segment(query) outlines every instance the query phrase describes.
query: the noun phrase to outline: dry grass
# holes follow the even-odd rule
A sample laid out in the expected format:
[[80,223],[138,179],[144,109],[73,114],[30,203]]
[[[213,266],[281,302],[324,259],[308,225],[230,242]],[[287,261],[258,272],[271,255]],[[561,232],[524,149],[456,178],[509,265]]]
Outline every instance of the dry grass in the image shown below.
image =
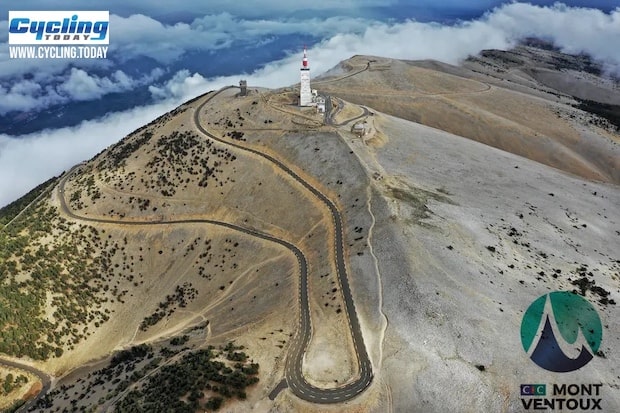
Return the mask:
[[[600,162],[608,157],[610,151],[618,153],[618,149],[609,140],[607,131],[603,132],[591,127],[587,128],[595,133],[586,137],[582,127],[576,125],[572,116],[559,116],[558,111],[575,110],[555,95],[542,94],[540,90],[549,88],[529,82],[517,87],[507,82],[502,83],[495,78],[487,78],[466,69],[445,65],[408,64],[402,61],[390,60],[389,65],[383,64],[383,70],[362,72],[354,76],[335,83],[323,83],[321,89],[350,102],[365,105],[398,117],[420,123],[480,142],[586,178],[615,183],[620,183],[616,162]],[[583,142],[587,139],[590,146],[586,149]],[[504,84],[512,88],[504,88]]]
[[363,114],[363,110],[359,106],[355,105],[345,105],[343,109],[336,115],[334,119],[336,123],[344,122],[345,121],[354,118]]
[[[62,357],[38,364],[43,369],[60,376],[92,361],[107,357],[112,351],[175,336],[194,325],[209,321],[207,343],[234,341],[245,344],[261,365],[261,383],[258,393],[249,397],[257,404],[281,378],[285,353],[297,327],[299,304],[298,266],[290,252],[277,245],[210,224],[162,224],[174,219],[212,219],[256,229],[292,242],[303,250],[309,265],[309,296],[311,304],[313,335],[304,367],[313,383],[330,387],[357,376],[357,364],[348,328],[343,299],[336,277],[331,216],[324,205],[284,172],[259,156],[211,140],[208,150],[195,145],[176,155],[169,153],[161,160],[160,142],[169,138],[172,132],[198,134],[192,123],[192,108],[148,129],[153,134],[122,161],[112,167],[109,161],[118,149],[110,149],[82,166],[80,171],[67,181],[64,194],[55,193],[51,201],[58,206],[60,195],[68,200],[81,190],[81,195],[69,203],[77,215],[114,220],[118,224],[92,224],[111,245],[118,243],[119,253],[110,261],[115,273],[108,275],[110,288],[123,292],[122,299],[108,301],[104,307],[112,314],[109,321],[98,326],[88,324],[89,335],[73,349],[67,348]],[[224,94],[207,105],[201,121],[216,136],[259,149],[287,162],[301,176],[340,203],[337,193],[271,146],[286,137],[287,131],[302,136],[318,133],[321,139],[339,139],[337,135],[309,129],[299,123],[307,114],[291,115],[281,111],[273,101],[285,106],[287,93],[277,93],[273,99],[255,94],[243,99]],[[165,308],[172,311],[148,328],[140,328],[146,318],[154,315],[179,286],[190,291],[191,298],[181,306],[176,303]],[[192,168],[196,169],[195,158],[213,157],[216,150],[215,181],[209,180],[207,186],[198,186]],[[161,186],[152,182],[164,175],[173,193],[163,194]],[[121,221],[155,223],[143,226],[122,225]],[[242,140],[234,140],[229,132],[242,132]],[[361,109],[349,108],[350,113],[361,113]],[[331,355],[329,363],[324,363],[326,354]],[[299,142],[305,146],[310,140],[304,139]]]

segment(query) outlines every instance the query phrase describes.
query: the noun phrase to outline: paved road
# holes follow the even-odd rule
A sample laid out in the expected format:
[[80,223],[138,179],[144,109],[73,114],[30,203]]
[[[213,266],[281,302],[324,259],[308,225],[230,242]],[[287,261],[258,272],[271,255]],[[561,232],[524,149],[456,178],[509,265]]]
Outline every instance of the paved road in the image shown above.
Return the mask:
[[[115,219],[96,218],[77,215],[68,206],[64,195],[66,180],[82,165],[76,165],[61,178],[58,189],[62,212],[73,219],[88,222],[120,225],[137,226],[171,225],[176,224],[207,224],[223,227],[279,244],[291,251],[297,258],[300,275],[300,312],[299,329],[292,341],[286,361],[285,372],[287,385],[295,395],[310,402],[323,404],[344,402],[357,396],[369,386],[373,378],[372,366],[365,347],[348,280],[344,256],[344,246],[343,225],[340,213],[332,201],[276,158],[251,148],[247,148],[232,142],[225,141],[208,132],[200,123],[199,115],[205,104],[225,90],[233,87],[229,86],[211,94],[195,111],[194,120],[197,128],[204,134],[214,140],[260,156],[273,163],[297,181],[326,205],[332,215],[335,238],[335,255],[338,278],[345,301],[345,309],[348,319],[359,368],[360,375],[357,379],[338,388],[325,389],[317,387],[307,382],[303,375],[303,357],[312,335],[311,319],[308,298],[308,267],[306,258],[301,250],[291,243],[254,229],[248,228],[225,222],[207,219],[178,219],[134,222]],[[49,389],[49,383],[38,396],[42,397]]]
[[[344,245],[343,222],[340,212],[334,203],[325,195],[306,181],[281,161],[268,154],[244,146],[237,143],[224,140],[207,131],[200,123],[200,114],[205,105],[212,99],[224,91],[234,87],[229,86],[211,94],[196,110],[194,114],[194,122],[199,131],[212,139],[225,144],[262,157],[275,165],[294,179],[317,198],[326,205],[332,217],[335,237],[335,263],[338,278],[345,303],[345,309],[357,358],[360,376],[355,380],[340,387],[328,389],[319,388],[307,382],[303,375],[302,365],[304,356],[312,335],[312,330],[308,296],[306,262],[304,257],[299,293],[301,318],[298,331],[290,347],[289,353],[286,361],[285,372],[287,383],[292,392],[301,399],[316,403],[337,403],[346,401],[355,397],[369,386],[373,378],[372,365],[367,354],[348,279],[344,255]],[[302,257],[301,251],[296,249]]]
[[24,412],[32,406],[42,397],[49,391],[51,384],[51,377],[46,373],[28,365],[27,365],[12,361],[3,359],[0,359],[0,365],[2,365],[26,371],[38,377],[42,384],[42,389],[39,393],[35,398],[28,401],[17,410],[17,412]]
[[352,73],[337,78],[322,80],[316,80],[312,82],[313,85],[329,83],[336,82],[349,78],[361,73],[370,69],[370,64],[375,61],[371,61],[373,60],[367,62],[367,64],[364,68]]
[[331,114],[331,101],[328,96],[329,106],[329,110],[326,109],[325,119],[327,124],[334,126],[342,126],[356,120],[369,116],[370,112],[367,108],[363,106],[359,106],[364,111],[361,115],[351,118],[350,118],[338,123],[335,122],[335,117],[344,107],[344,101],[338,98],[335,98],[338,105],[335,111]]
[[[205,219],[181,219],[131,222],[115,219],[97,218],[81,216],[73,212],[68,206],[64,195],[65,191],[65,184],[67,180],[81,165],[76,165],[61,178],[58,188],[58,192],[61,205],[61,209],[64,214],[76,220],[88,222],[119,225],[136,226],[170,225],[177,224],[208,224],[223,227],[244,233],[245,234],[263,239],[283,246],[293,253],[297,258],[299,269],[301,275],[300,282],[301,289],[307,292],[307,261],[301,250],[294,245],[286,241],[256,230],[221,221]],[[310,323],[310,318],[309,311],[302,312],[302,323]],[[46,393],[42,391],[40,395]],[[306,296],[305,294],[307,304],[307,293]]]

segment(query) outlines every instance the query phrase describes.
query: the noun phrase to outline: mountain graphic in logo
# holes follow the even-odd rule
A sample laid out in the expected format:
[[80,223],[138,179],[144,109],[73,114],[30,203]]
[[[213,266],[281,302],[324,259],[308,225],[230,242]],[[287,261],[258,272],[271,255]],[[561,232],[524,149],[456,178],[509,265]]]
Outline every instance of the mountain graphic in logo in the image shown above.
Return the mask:
[[576,370],[586,365],[598,350],[602,339],[602,327],[600,319],[594,307],[582,297],[571,292],[557,291],[541,296],[532,303],[524,314],[521,325],[521,339],[523,347],[530,358],[539,366],[549,371],[556,372],[568,372]]

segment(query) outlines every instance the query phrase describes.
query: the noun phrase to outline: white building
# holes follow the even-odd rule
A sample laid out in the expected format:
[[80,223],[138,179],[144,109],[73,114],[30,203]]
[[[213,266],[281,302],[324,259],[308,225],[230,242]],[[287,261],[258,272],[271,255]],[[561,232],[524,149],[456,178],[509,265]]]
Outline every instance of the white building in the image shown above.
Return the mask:
[[313,97],[313,104],[316,105],[317,111],[319,113],[325,113],[326,107],[326,101],[324,97],[319,95]]
[[299,106],[312,106],[312,93],[310,85],[310,70],[307,55],[306,48],[304,48],[304,53],[302,62],[302,66],[300,69],[300,93]]
[[351,128],[351,132],[355,134],[360,138],[364,136],[368,133],[368,126],[366,122],[362,122],[356,122]]

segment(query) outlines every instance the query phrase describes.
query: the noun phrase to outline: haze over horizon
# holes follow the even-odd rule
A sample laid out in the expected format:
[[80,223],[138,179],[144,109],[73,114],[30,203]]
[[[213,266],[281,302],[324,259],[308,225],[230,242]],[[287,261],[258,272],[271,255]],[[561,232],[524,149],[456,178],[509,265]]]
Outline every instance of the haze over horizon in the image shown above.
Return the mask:
[[[564,4],[547,1],[517,3],[494,1],[419,3],[414,7],[402,1],[380,2],[369,0],[340,3],[338,9],[318,2],[309,9],[290,9],[290,3],[274,0],[234,6],[222,1],[204,3],[188,1],[154,5],[144,1],[123,2],[111,1],[104,4],[111,14],[111,35],[109,57],[106,61],[36,60],[9,60],[7,46],[0,48],[0,127],[27,127],[30,132],[21,134],[0,134],[0,206],[9,203],[50,177],[93,155],[164,112],[201,93],[246,79],[251,86],[279,87],[297,82],[301,46],[308,44],[313,78],[356,53],[406,59],[435,59],[454,64],[484,49],[508,49],[524,37],[533,36],[551,40],[567,53],[589,53],[610,72],[617,72],[620,61],[620,1],[575,1]],[[5,17],[9,9],[49,9],[48,3],[40,0],[28,0],[6,5]],[[63,9],[102,9],[96,5],[85,7],[80,1],[63,2]],[[0,42],[6,44],[9,38],[4,30],[0,35]],[[90,112],[80,113],[81,105],[90,105]]]

